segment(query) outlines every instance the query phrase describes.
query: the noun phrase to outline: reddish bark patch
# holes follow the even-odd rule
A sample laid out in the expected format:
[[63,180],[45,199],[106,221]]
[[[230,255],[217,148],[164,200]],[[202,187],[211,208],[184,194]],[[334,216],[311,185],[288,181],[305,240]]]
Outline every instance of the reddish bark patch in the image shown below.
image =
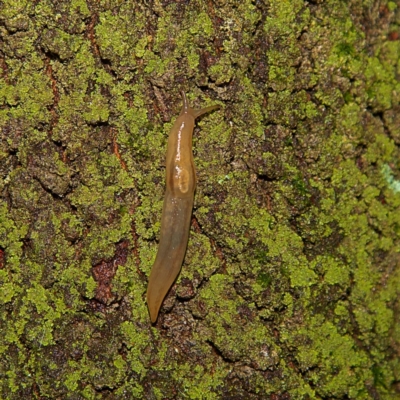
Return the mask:
[[0,269],[3,269],[5,265],[5,254],[4,250],[0,248]]
[[119,161],[122,169],[126,170],[126,164],[122,158],[120,153],[119,151],[119,147],[117,141],[117,135],[114,129],[112,129],[113,133],[112,137],[113,139],[113,153],[115,154]]
[[128,253],[128,241],[124,241],[116,245],[116,249],[115,256],[110,260],[103,260],[95,266],[93,267],[92,272],[94,278],[98,285],[97,285],[95,297],[94,299],[104,305],[108,305],[114,300],[114,296],[112,292],[112,281],[116,273],[118,266],[126,264]]

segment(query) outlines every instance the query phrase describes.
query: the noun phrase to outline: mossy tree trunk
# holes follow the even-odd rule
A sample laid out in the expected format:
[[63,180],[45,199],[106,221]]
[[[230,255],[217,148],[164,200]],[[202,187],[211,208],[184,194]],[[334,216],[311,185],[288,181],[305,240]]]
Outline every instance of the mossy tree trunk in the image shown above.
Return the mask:
[[[400,10],[397,2],[368,0],[170,1],[72,0],[7,0],[0,3],[0,355],[0,397],[6,399],[187,399],[302,399],[311,398],[392,399],[400,395],[400,104]],[[222,110],[202,117],[195,130],[195,159],[198,181],[188,249],[180,277],[165,300],[157,324],[151,327],[145,301],[147,278],[156,254],[164,186],[166,137],[181,106],[180,91],[184,90],[196,108],[218,103]]]

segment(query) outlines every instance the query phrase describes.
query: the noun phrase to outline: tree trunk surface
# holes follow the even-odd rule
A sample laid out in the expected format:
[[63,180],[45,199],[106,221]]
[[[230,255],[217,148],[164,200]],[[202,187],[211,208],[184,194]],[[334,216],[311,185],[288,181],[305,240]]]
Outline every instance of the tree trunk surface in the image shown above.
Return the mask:
[[[5,0],[0,5],[0,399],[400,399],[400,3],[382,0],[272,0],[268,1],[134,0]],[[182,106],[181,91],[185,92],[194,109],[219,104],[221,108],[198,119],[194,132],[194,156],[197,174],[197,185],[188,246],[181,273],[164,301],[157,322],[151,325],[145,299],[148,278],[157,250],[165,182],[165,162],[167,135]]]

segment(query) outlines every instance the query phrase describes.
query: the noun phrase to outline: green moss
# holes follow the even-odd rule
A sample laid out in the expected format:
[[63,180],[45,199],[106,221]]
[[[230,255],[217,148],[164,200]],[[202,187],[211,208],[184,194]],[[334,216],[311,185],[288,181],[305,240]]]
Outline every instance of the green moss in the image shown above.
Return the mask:
[[1,201],[0,206],[0,247],[6,249],[7,249],[7,262],[12,270],[19,271],[20,267],[20,263],[22,254],[22,240],[26,235],[29,229],[28,225],[21,222],[17,226],[14,221],[9,218],[9,213],[8,208],[5,202]]
[[102,95],[98,94],[93,94],[89,100],[89,106],[87,111],[83,115],[86,121],[90,123],[90,124],[94,124],[100,122],[107,122],[109,115],[109,111],[105,104],[105,100]]
[[234,73],[234,71],[231,65],[230,61],[228,57],[222,57],[216,64],[212,65],[209,69],[209,73],[212,80],[218,85],[219,85],[230,82],[233,77]]
[[[100,14],[100,22],[96,27],[96,40],[97,40],[103,56],[107,58],[115,59],[117,56],[120,64],[135,66],[135,53],[131,51],[131,46],[134,46],[138,44],[138,39],[136,35],[130,34],[129,26],[130,26],[129,20],[132,10],[129,10],[129,4],[122,14],[115,15],[110,11],[106,11]],[[137,29],[136,33],[139,33],[143,28],[143,23],[139,17],[135,21]],[[129,35],[130,40],[126,40]]]
[[350,272],[348,266],[341,263],[337,260],[333,260],[329,258],[320,260],[318,258],[314,261],[317,263],[322,262],[322,268],[326,270],[324,277],[324,282],[327,284],[333,285],[337,284],[342,285],[348,285],[350,281]]
[[77,11],[83,15],[85,16],[89,16],[90,15],[90,11],[88,7],[86,2],[82,0],[72,0],[70,6],[72,10],[76,12]]
[[[340,335],[337,331],[335,326],[330,323],[321,323],[316,320],[312,320],[310,328],[314,330],[300,330],[299,335],[304,334],[312,340],[312,347],[305,345],[298,346],[299,351],[296,357],[300,364],[300,366],[303,370],[308,369],[315,365],[319,365],[323,370],[319,383],[322,388],[322,393],[328,393],[335,396],[341,396],[347,393],[359,394],[365,391],[364,386],[357,375],[361,373],[363,378],[368,378],[368,372],[365,376],[360,368],[368,364],[368,360],[366,356],[354,349],[353,344],[353,340],[349,337]],[[339,371],[333,378],[323,379],[325,373],[330,374],[330,371]],[[309,377],[313,380],[312,372]],[[350,373],[352,368],[355,373]]]
[[[2,334],[0,370],[5,371],[0,388],[2,398],[30,397],[32,390],[45,398],[152,397],[218,398],[224,397],[362,398],[395,396],[399,365],[392,355],[397,345],[399,280],[397,243],[400,230],[398,183],[398,155],[395,113],[399,105],[398,62],[400,51],[398,40],[387,39],[387,29],[396,32],[395,3],[383,4],[376,20],[372,2],[347,3],[335,0],[317,2],[310,8],[303,0],[287,1],[224,3],[211,7],[199,1],[149,6],[115,0],[98,2],[95,12],[82,0],[70,2],[5,2],[2,9],[4,56],[0,86],[0,124],[4,138],[0,166],[2,198],[0,205],[0,327]],[[218,103],[224,107],[197,120],[194,137],[195,159],[198,180],[193,223],[182,273],[165,302],[157,324],[150,327],[145,299],[147,278],[156,254],[164,189],[166,138],[182,103],[178,91],[185,90],[195,108]],[[112,263],[115,272],[105,269],[94,279],[92,267]],[[100,291],[109,290],[114,299],[104,305],[97,296]],[[370,17],[368,32],[362,30]]]
[[183,379],[182,386],[187,398],[192,399],[204,399],[211,400],[217,398],[218,387],[223,383],[222,379],[225,375],[225,371],[220,368],[218,368],[211,374],[201,366],[197,365],[192,371],[192,366],[189,364],[179,366],[179,364],[174,372],[174,378],[179,380],[181,377],[190,376],[190,379]]
[[78,383],[81,377],[81,372],[78,364],[74,363],[76,365],[70,365],[71,367],[75,366],[76,370],[66,375],[64,382],[63,382],[68,389],[72,392],[76,392],[78,388]]
[[386,110],[392,107],[392,101],[399,101],[395,96],[394,98],[393,88],[397,88],[395,90],[400,86],[395,78],[396,74],[396,65],[394,65],[394,60],[398,57],[399,49],[397,42],[393,45],[388,43],[380,49],[379,57],[368,58],[368,63],[365,69],[365,74],[369,87],[367,91],[370,102],[377,110]]
[[303,6],[303,1],[299,0],[291,2],[285,1],[287,2],[272,1],[270,9],[270,14],[267,18],[264,27],[264,31],[271,36],[273,34],[278,36],[293,35],[295,31],[301,31],[302,23],[305,24],[310,13],[306,10],[302,21],[296,21],[297,14],[299,13]]
[[[31,71],[32,72],[24,71],[18,79],[17,85],[13,86],[12,92],[9,87],[8,98],[12,97],[19,100],[13,102],[19,105],[10,109],[9,117],[16,118],[24,117],[31,120],[34,123],[45,123],[50,121],[50,114],[46,106],[50,106],[53,101],[53,95],[50,88],[50,81],[40,73]],[[36,91],[33,93],[30,85],[34,85]]]
[[200,34],[206,38],[211,38],[214,33],[214,31],[211,19],[210,19],[209,15],[204,12],[199,12],[201,13],[196,13],[191,19],[192,24],[191,22],[189,29],[189,31],[192,35],[196,35]]
[[376,162],[378,159],[384,162],[390,161],[393,153],[395,149],[395,145],[393,141],[385,135],[381,134],[377,134],[374,139],[375,139],[374,143],[370,145],[367,152],[365,156],[368,161],[372,162]]
[[121,325],[120,329],[127,346],[130,351],[126,360],[126,362],[130,370],[143,377],[146,371],[143,364],[143,357],[144,359],[143,350],[147,347],[148,341],[147,334],[138,332],[134,324],[130,321],[126,321]]
[[294,287],[301,286],[299,287],[307,286],[311,286],[317,282],[317,277],[313,270],[307,267],[305,260],[301,260],[297,262],[293,262],[293,259],[289,266],[290,273],[291,285]]
[[262,272],[258,274],[257,279],[257,283],[264,289],[268,287],[271,283],[272,279],[271,275],[267,273]]

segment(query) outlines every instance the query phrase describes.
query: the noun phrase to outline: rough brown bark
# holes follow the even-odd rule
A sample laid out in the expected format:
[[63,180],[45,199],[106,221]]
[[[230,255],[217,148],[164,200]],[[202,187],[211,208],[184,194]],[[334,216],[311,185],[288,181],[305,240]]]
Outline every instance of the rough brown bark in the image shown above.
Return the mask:
[[[148,1],[7,1],[0,2],[0,347],[0,397],[7,399],[187,399],[300,399],[313,398],[390,399],[400,396],[399,331],[400,246],[400,82],[399,4],[388,1]],[[184,90],[196,108],[219,102],[223,110],[203,117],[194,132],[198,183],[189,244],[182,273],[164,303],[157,325],[151,327],[144,298],[147,279],[156,252],[164,184],[164,164],[167,133],[180,108],[180,91]]]

